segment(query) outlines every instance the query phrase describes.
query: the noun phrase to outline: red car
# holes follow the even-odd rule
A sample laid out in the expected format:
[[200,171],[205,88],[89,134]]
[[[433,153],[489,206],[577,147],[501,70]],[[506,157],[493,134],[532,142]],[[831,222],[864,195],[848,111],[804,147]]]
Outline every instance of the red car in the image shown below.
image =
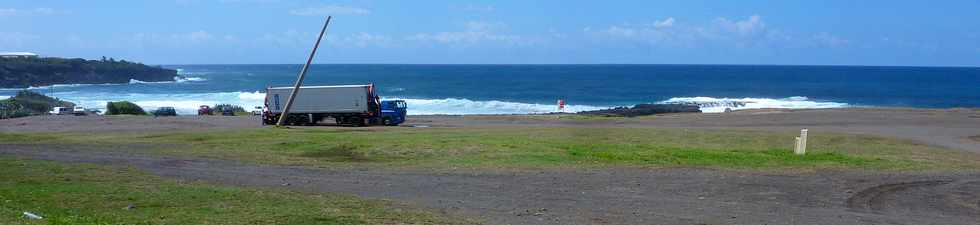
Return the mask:
[[213,112],[209,105],[200,105],[198,111],[198,115],[213,115]]

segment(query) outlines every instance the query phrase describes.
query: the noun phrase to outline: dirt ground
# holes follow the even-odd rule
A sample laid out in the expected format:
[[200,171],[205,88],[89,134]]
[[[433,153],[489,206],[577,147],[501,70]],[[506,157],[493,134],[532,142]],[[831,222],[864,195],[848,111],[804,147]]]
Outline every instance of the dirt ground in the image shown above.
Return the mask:
[[[77,146],[17,145],[0,143],[0,154],[27,158],[75,163],[80,162],[139,168],[148,172],[177,179],[196,180],[233,185],[282,188],[308,192],[346,193],[374,199],[387,199],[412,203],[446,213],[481,219],[492,224],[980,224],[980,171],[912,173],[835,171],[768,173],[676,168],[672,169],[639,169],[617,168],[606,169],[510,172],[490,171],[396,171],[381,169],[353,168],[314,169],[310,168],[253,165],[237,162],[184,157],[144,156],[137,151],[108,151]],[[558,120],[540,116],[413,116],[407,125],[438,126],[526,126],[669,127],[695,129],[735,129],[796,130],[805,126],[813,131],[849,132],[910,139],[966,151],[980,152],[979,143],[968,137],[980,135],[980,112],[973,110],[849,109],[845,110],[749,111],[726,114],[680,114],[628,120]],[[53,131],[112,132],[217,129],[233,129],[259,126],[258,119],[246,117],[188,117],[166,118],[138,117],[96,117],[46,116],[0,121],[0,132],[49,132]]]
[[[705,129],[744,129],[778,131],[797,131],[802,128],[807,128],[812,132],[830,132],[864,134],[911,140],[960,150],[980,153],[980,109],[956,109],[942,110],[852,108],[848,109],[798,110],[749,110],[730,113],[708,114],[695,113],[687,114],[669,114],[650,117],[604,120],[557,119],[560,115],[538,115],[532,116],[518,115],[502,116],[498,115],[436,116],[410,116],[404,126],[437,126],[460,127],[501,126],[545,126],[654,127]],[[171,117],[117,116],[110,117],[98,116],[38,116],[4,120],[0,120],[0,132],[119,132],[142,131],[177,131],[252,128],[261,126],[258,117],[188,116]]]

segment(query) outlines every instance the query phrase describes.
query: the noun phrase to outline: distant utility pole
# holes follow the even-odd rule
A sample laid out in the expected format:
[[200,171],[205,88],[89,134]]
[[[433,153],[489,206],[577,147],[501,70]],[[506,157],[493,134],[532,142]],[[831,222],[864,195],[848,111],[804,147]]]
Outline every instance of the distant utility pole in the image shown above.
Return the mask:
[[295,98],[299,91],[308,69],[315,55],[320,44],[322,38],[331,20],[331,16],[328,16],[315,43],[306,63],[302,69],[288,99],[287,100],[282,113],[276,125],[278,127],[283,125],[288,116],[291,107]]

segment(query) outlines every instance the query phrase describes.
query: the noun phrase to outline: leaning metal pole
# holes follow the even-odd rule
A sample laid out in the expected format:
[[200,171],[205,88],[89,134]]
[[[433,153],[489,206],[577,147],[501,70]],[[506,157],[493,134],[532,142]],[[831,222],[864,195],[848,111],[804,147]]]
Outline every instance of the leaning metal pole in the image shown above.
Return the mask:
[[322,38],[325,33],[326,29],[330,22],[331,18],[332,17],[328,16],[324,25],[318,37],[306,63],[302,69],[288,99],[287,100],[276,126],[282,126],[287,118],[290,109],[296,96],[298,93],[302,84],[308,69],[315,55],[320,44]]

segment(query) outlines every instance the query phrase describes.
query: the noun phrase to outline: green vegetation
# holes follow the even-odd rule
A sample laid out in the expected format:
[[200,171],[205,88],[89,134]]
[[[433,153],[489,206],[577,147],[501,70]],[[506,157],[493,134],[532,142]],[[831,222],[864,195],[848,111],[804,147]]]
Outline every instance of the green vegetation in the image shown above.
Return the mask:
[[17,93],[17,95],[8,99],[0,100],[0,119],[46,114],[55,107],[74,107],[74,103],[69,102],[46,96],[42,94],[25,90]]
[[911,142],[868,136],[819,133],[811,133],[807,156],[798,156],[790,153],[795,133],[778,133],[751,131],[720,131],[636,128],[576,128],[572,127],[522,128],[412,128],[405,127],[333,128],[310,128],[276,129],[272,128],[211,132],[99,134],[0,134],[0,142],[15,142],[114,146],[110,149],[126,149],[131,146],[142,153],[173,155],[187,155],[245,161],[254,163],[312,166],[361,165],[422,168],[525,169],[619,166],[640,167],[699,167],[754,170],[817,169],[913,170],[930,169],[980,169],[980,156]]
[[[389,202],[364,200],[353,197],[330,194],[307,194],[277,190],[223,187],[200,183],[177,182],[142,173],[132,169],[120,169],[91,165],[62,165],[50,162],[17,160],[0,156],[0,167],[3,171],[0,175],[0,224],[448,224],[473,223],[444,218],[440,216]],[[43,220],[28,220],[21,214],[26,211],[43,216]]]
[[96,60],[53,58],[0,58],[0,88],[25,88],[31,86],[45,86],[55,84],[90,84],[113,83],[128,83],[132,79],[143,81],[172,81],[177,75],[176,70],[148,66],[140,63],[128,62],[124,60],[106,59]]
[[147,113],[139,106],[131,102],[125,101],[118,102],[107,102],[107,110],[104,115],[147,115]]
[[226,109],[230,109],[236,115],[245,115],[248,113],[242,106],[227,104],[217,104],[212,107],[211,107],[215,114],[221,114]]

